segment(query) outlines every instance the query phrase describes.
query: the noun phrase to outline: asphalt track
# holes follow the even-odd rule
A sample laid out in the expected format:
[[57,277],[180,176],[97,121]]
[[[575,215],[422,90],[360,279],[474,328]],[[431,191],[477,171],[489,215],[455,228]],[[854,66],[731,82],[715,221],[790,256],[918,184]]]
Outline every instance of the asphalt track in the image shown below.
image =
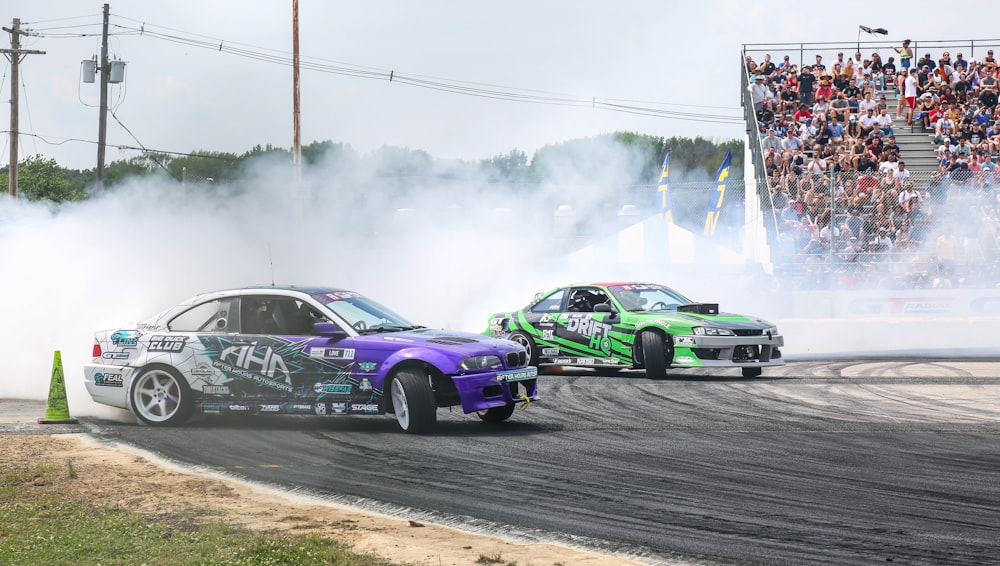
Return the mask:
[[764,377],[745,381],[735,372],[675,372],[668,381],[652,381],[631,373],[610,377],[577,371],[541,376],[543,399],[499,425],[486,425],[473,416],[441,409],[435,432],[424,436],[403,435],[388,417],[266,418],[205,417],[173,430],[99,421],[91,427],[99,438],[145,449],[170,459],[307,494],[490,533],[526,539],[555,540],[657,564],[996,564],[1000,553],[1000,364],[978,361],[912,362],[856,360],[795,362],[765,371]]

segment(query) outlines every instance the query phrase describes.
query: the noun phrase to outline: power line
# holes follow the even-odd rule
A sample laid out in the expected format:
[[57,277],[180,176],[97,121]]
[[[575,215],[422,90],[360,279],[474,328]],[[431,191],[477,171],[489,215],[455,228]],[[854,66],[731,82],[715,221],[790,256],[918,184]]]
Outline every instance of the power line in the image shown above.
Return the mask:
[[[600,108],[606,110],[680,120],[720,123],[743,124],[743,114],[735,115],[690,112],[661,109],[654,106],[693,107],[689,105],[636,100],[577,96],[543,91],[501,86],[399,72],[322,59],[306,57],[300,61],[300,68],[324,73],[401,83],[416,87],[469,96],[526,103],[563,106]],[[292,66],[291,55],[287,52],[209,37],[116,15],[120,19],[140,23],[140,28],[114,24],[115,28],[122,30],[121,35],[139,35],[174,43],[215,51],[264,62],[286,66]],[[167,30],[174,33],[163,33],[153,28]],[[714,108],[702,106],[692,106],[696,108]]]
[[[139,147],[127,145],[109,143],[107,146],[120,150],[145,152],[183,157],[196,157],[229,161],[235,162],[240,160],[239,156],[234,158],[218,155],[207,155],[203,153],[181,152],[148,148],[141,146]],[[97,141],[79,138],[65,138],[56,136],[24,132],[19,132],[19,135],[35,138],[49,145],[58,146],[71,142],[84,143],[96,145]],[[0,130],[0,134],[5,135],[10,135],[10,130]]]

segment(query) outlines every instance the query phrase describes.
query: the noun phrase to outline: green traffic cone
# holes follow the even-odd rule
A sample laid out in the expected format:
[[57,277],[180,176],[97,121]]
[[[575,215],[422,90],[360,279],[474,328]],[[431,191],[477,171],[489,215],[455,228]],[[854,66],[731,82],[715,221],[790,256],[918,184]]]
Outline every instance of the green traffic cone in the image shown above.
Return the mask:
[[70,416],[62,366],[60,350],[55,352],[48,399],[45,417],[37,421],[38,424],[77,424],[78,420]]

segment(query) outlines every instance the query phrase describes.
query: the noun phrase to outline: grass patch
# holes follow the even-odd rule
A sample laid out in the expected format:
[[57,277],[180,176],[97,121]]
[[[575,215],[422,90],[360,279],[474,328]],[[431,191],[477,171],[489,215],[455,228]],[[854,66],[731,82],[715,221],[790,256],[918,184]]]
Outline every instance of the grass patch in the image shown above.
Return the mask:
[[517,566],[517,561],[511,561],[509,562],[502,558],[500,553],[490,555],[480,554],[475,564],[491,565],[496,564],[507,566]]
[[70,463],[64,466],[44,464],[28,467],[0,466],[0,564],[39,565],[67,565],[92,564],[106,566],[141,564],[173,565],[214,564],[280,565],[323,564],[342,566],[389,566],[393,563],[372,555],[354,553],[337,541],[314,534],[299,535],[263,534],[229,526],[215,519],[200,516],[200,512],[180,514],[172,520],[150,519],[138,513],[118,507],[101,506],[72,491],[77,472]]

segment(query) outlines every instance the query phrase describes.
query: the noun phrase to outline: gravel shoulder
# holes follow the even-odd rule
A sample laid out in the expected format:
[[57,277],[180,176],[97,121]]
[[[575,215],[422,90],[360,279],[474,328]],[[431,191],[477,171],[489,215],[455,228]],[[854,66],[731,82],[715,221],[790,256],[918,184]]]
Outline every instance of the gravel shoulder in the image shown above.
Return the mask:
[[125,446],[109,446],[92,441],[80,425],[38,425],[28,414],[44,415],[44,402],[0,400],[0,466],[32,466],[45,462],[65,466],[70,461],[77,475],[74,487],[93,501],[137,511],[153,520],[171,521],[173,517],[197,515],[264,532],[315,533],[335,538],[360,553],[373,553],[398,563],[437,565],[464,565],[477,563],[483,557],[503,559],[500,563],[539,566],[573,565],[594,566],[640,564],[632,561],[552,544],[525,542],[465,532],[439,525],[374,514],[240,481],[222,474],[184,469]]

